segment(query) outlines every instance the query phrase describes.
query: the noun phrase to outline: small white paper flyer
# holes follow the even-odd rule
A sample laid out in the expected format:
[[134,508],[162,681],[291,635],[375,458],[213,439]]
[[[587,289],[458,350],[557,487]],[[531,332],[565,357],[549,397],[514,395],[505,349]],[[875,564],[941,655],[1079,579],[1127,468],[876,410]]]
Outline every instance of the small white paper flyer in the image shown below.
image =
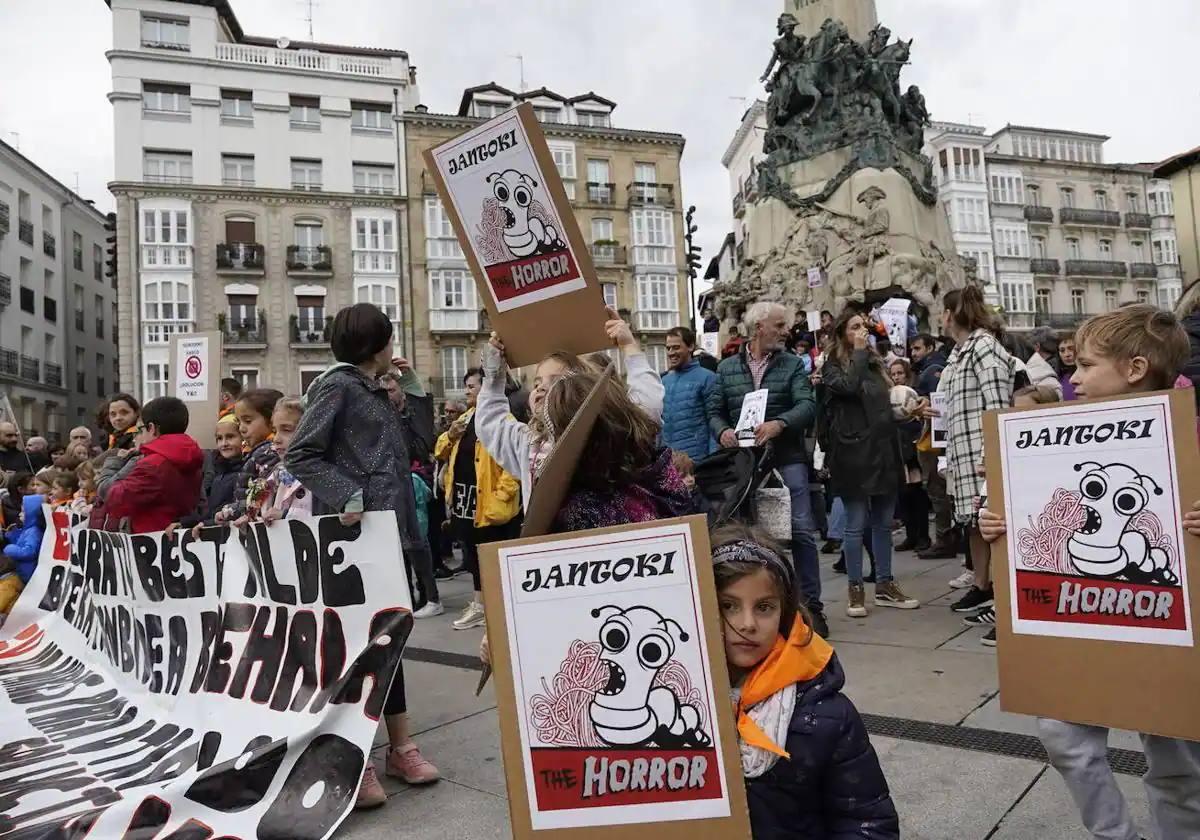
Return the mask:
[[765,422],[768,394],[768,389],[760,389],[747,394],[744,398],[738,423],[736,430],[739,446],[750,447],[755,445],[755,430]]

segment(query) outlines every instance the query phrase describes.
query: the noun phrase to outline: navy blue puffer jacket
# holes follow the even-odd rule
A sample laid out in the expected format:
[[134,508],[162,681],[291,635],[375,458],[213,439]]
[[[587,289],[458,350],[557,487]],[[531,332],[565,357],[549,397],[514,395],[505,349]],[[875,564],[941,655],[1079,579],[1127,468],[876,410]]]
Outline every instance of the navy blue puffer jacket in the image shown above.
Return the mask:
[[853,703],[841,693],[845,678],[836,654],[818,677],[798,685],[796,705],[785,747],[792,759],[780,759],[771,770],[759,778],[746,781],[753,840],[896,840],[900,837],[898,817],[881,768],[864,725]]
[[671,371],[661,378],[665,390],[662,420],[662,444],[670,449],[685,452],[697,463],[717,449],[709,427],[707,413],[707,403],[709,396],[717,381],[717,374],[703,367],[693,359],[683,369]]

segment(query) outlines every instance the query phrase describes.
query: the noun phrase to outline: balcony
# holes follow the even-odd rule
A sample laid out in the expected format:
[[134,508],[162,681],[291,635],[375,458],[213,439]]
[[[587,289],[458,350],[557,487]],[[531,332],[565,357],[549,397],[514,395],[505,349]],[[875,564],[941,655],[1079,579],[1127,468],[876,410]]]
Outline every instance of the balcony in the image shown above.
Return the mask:
[[46,256],[52,257],[56,257],[56,238],[51,234],[43,231],[42,243],[43,241],[43,251]]
[[7,349],[0,349],[0,375],[12,377],[17,377],[19,373],[19,356],[16,351]]
[[640,182],[636,181],[630,183],[627,188],[628,196],[628,202],[630,206],[649,206],[674,207],[673,185],[651,182]]
[[679,325],[679,314],[675,311],[640,311],[635,313],[634,329],[640,332],[664,332]]
[[6,235],[10,230],[10,209],[8,204],[4,202],[0,202],[0,235]]
[[217,272],[222,273],[253,273],[260,274],[264,272],[265,250],[261,244],[236,242],[234,243],[221,243],[216,246],[216,254]]
[[360,56],[330,54],[307,49],[283,49],[245,44],[217,42],[215,57],[219,61],[267,67],[288,68],[346,75],[382,78],[391,78],[391,64],[389,60]]
[[733,214],[735,218],[741,218],[745,210],[745,195],[740,191],[734,195],[732,200]]
[[1030,270],[1032,274],[1053,275],[1058,275],[1060,272],[1060,265],[1059,260],[1046,258],[1034,258],[1030,260]]
[[34,382],[40,382],[40,362],[38,359],[21,354],[20,360],[19,378]]
[[289,317],[289,330],[290,340],[292,348],[321,347],[328,347],[333,320],[332,316],[323,317],[306,315],[303,319],[295,313]]
[[289,274],[311,275],[319,274],[332,275],[332,254],[330,246],[298,246],[294,245],[287,248],[286,257],[287,270]]
[[223,334],[224,345],[243,348],[265,348],[267,344],[267,324],[265,316],[265,310],[259,310],[256,318],[240,318],[230,319],[226,313],[222,313],[217,316],[218,328]]
[[1154,263],[1140,262],[1134,262],[1130,264],[1130,276],[1134,279],[1157,279],[1157,268]]
[[1035,314],[1028,312],[1004,312],[1004,318],[1006,326],[1011,329],[1023,330],[1032,329],[1035,325]]
[[627,249],[614,241],[598,241],[590,245],[590,250],[593,261],[596,266],[609,266],[625,264]]
[[1121,261],[1079,260],[1066,260],[1065,267],[1067,276],[1086,276],[1123,278],[1127,276],[1126,264]]
[[1084,313],[1037,313],[1037,325],[1058,329],[1072,330],[1078,326],[1084,321],[1091,316]]
[[432,332],[480,333],[480,313],[473,309],[433,309],[429,311],[431,333]]
[[1116,211],[1073,208],[1065,207],[1060,209],[1059,214],[1060,223],[1067,224],[1087,225],[1120,228],[1120,214]]
[[55,387],[62,387],[63,379],[63,372],[61,366],[53,363],[46,363],[45,368],[45,381],[47,385]]
[[19,219],[19,239],[26,244],[32,246],[33,244],[33,224],[31,220]]
[[12,299],[12,282],[10,277],[4,274],[0,274],[0,307],[11,305]]
[[587,190],[587,200],[589,204],[608,206],[613,206],[615,202],[615,184],[611,183],[587,182],[586,186]]
[[1130,212],[1125,214],[1125,227],[1129,229],[1147,229],[1151,228],[1151,215],[1144,213],[1138,213]]
[[1024,208],[1024,216],[1027,221],[1046,223],[1053,223],[1053,211],[1050,207],[1027,205]]

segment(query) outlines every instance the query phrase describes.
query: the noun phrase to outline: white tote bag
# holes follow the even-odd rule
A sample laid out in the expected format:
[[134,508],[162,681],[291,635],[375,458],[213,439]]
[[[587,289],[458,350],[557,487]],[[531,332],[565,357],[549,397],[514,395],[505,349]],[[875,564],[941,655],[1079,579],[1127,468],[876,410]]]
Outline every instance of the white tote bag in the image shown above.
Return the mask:
[[777,470],[773,470],[757,491],[755,498],[758,525],[774,540],[788,543],[792,538],[791,513],[791,500],[790,491]]

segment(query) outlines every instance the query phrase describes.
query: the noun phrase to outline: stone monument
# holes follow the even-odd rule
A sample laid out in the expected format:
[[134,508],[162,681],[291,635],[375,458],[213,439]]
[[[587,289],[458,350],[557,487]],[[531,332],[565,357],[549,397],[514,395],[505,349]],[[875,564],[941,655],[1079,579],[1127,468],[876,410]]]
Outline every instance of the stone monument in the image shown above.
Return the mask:
[[785,0],[785,11],[778,19],[774,50],[762,79],[768,92],[764,158],[758,165],[758,197],[745,208],[745,256],[735,279],[714,288],[718,314],[731,323],[755,300],[781,301],[798,312],[821,309],[838,312],[852,299],[872,304],[897,296],[913,299],[920,320],[938,314],[942,294],[967,282],[932,178],[932,163],[921,151],[929,116],[924,97],[915,85],[901,91],[900,74],[909,57],[913,41],[893,40],[889,28],[878,24],[872,0]]

